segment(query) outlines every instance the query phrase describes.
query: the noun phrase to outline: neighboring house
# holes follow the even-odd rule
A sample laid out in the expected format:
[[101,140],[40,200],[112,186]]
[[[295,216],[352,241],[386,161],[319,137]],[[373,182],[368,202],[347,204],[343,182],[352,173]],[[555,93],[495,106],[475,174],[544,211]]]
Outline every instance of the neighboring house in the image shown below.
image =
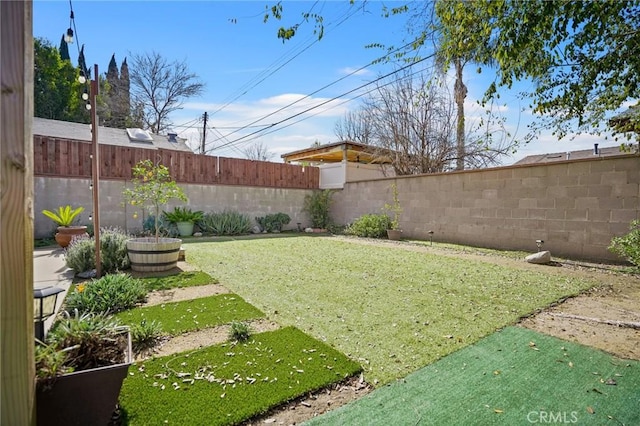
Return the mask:
[[598,144],[594,144],[594,148],[590,150],[569,151],[567,152],[540,154],[527,156],[513,164],[517,165],[543,163],[591,158],[599,156],[600,157],[616,156],[621,155],[633,155],[637,153],[637,146],[624,151],[622,150],[620,145],[609,147],[600,148]]
[[[101,144],[133,147],[151,149],[165,149],[190,152],[193,152],[186,143],[185,139],[177,137],[177,134],[173,133],[166,135],[161,135],[151,134],[146,131],[139,129],[122,129],[99,126],[98,131],[98,143]],[[69,122],[34,117],[33,122],[33,135],[53,138],[86,141],[92,141],[92,136],[89,124]]]
[[343,188],[346,182],[387,177],[395,175],[389,152],[376,147],[355,142],[343,141],[315,146],[281,155],[285,163],[291,163],[306,164],[319,167],[320,171],[320,189],[334,189]]

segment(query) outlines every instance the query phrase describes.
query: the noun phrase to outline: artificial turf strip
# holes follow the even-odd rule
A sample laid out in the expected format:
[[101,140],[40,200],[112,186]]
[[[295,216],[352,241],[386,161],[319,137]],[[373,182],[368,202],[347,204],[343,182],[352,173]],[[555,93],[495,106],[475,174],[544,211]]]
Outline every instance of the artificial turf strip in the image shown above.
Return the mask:
[[293,327],[287,327],[279,330],[253,335],[248,343],[217,345],[190,352],[148,360],[131,366],[120,395],[120,404],[124,418],[123,424],[136,425],[231,425],[250,418],[291,399],[361,372],[361,366],[325,344],[314,339]]
[[375,391],[361,399],[310,421],[308,425],[411,425],[415,424],[436,425],[517,425],[547,423],[558,423],[588,425],[640,425],[640,362],[620,359],[595,349],[562,340],[519,327],[508,327],[471,346],[450,355],[396,382]]
[[204,270],[213,273],[230,289],[283,325],[293,325],[362,362],[367,382],[379,386],[400,378],[488,335],[499,329],[517,322],[520,317],[547,306],[561,298],[601,284],[597,281],[559,268],[531,265],[506,259],[497,264],[466,258],[449,257],[417,250],[410,245],[377,246],[360,244],[336,239],[300,236],[295,238],[275,238],[189,244],[190,260]]
[[144,283],[148,291],[165,290],[175,288],[180,288],[213,284],[217,284],[219,281],[213,278],[207,273],[200,271],[184,271],[174,275],[158,277],[140,278]]
[[223,325],[235,321],[244,321],[264,317],[261,311],[244,301],[240,296],[233,294],[223,294],[213,296],[144,307],[135,308],[115,315],[124,325],[140,324],[144,320],[151,321],[155,320],[161,324],[162,331],[171,335],[176,335],[186,332]]

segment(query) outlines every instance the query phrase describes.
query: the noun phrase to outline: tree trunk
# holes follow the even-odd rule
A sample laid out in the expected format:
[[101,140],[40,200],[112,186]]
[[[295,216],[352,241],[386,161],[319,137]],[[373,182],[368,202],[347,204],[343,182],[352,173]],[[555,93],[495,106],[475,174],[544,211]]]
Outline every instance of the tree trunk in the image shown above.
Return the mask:
[[464,65],[460,58],[456,58],[455,62],[456,78],[454,88],[454,96],[457,108],[457,122],[456,143],[457,151],[456,170],[464,170],[465,150],[465,121],[464,104],[467,94],[467,88],[463,82],[462,78]]

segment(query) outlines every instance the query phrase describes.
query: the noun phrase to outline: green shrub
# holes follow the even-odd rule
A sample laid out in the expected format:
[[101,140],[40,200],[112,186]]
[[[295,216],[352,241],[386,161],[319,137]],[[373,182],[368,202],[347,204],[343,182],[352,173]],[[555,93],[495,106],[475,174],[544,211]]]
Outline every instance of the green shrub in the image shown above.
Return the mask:
[[149,350],[156,346],[162,337],[163,335],[161,323],[154,320],[150,321],[150,322],[143,318],[140,323],[132,325],[130,329],[131,330],[132,346],[134,353],[138,354]]
[[278,213],[274,214],[269,214],[263,217],[256,217],[255,219],[256,221],[263,231],[270,232],[281,232],[284,225],[290,223],[290,218],[288,214],[282,213]]
[[171,223],[188,222],[195,223],[201,220],[203,216],[203,211],[193,211],[189,208],[185,207],[175,207],[172,212],[168,212],[164,211],[162,214],[162,217]]
[[89,313],[81,314],[76,311],[73,316],[67,312],[63,314],[63,318],[57,322],[47,336],[47,343],[59,350],[66,351],[67,355],[64,365],[78,371],[96,367],[116,364],[124,361],[124,353],[123,349],[127,344],[126,335],[122,334],[123,327],[116,319],[100,314],[93,314]]
[[386,237],[386,230],[390,228],[391,220],[387,214],[365,214],[359,218],[346,228],[345,233],[361,237],[378,238]]
[[[158,221],[158,235],[165,237],[170,237],[174,238],[179,236],[179,232],[176,224],[168,221],[165,217],[161,215]],[[143,222],[143,230],[145,235],[150,236],[155,236],[156,224],[155,220],[155,216],[149,215]]]
[[130,263],[127,252],[126,241],[132,237],[119,229],[113,228],[115,229],[101,229],[100,238],[102,273],[116,273],[130,268]]
[[93,238],[81,237],[73,238],[66,250],[65,255],[65,262],[67,266],[73,270],[76,274],[82,272],[89,271],[95,268],[95,241]]
[[[103,273],[116,273],[130,268],[130,262],[127,254],[126,241],[131,237],[123,231],[116,228],[101,228],[100,239],[101,269]],[[94,237],[81,237],[79,238],[74,238],[67,248],[65,257],[66,265],[77,273],[95,269],[95,241]]]
[[129,309],[144,301],[146,294],[146,287],[143,282],[126,274],[112,274],[104,276],[97,280],[92,280],[90,283],[77,285],[73,292],[67,295],[65,302],[67,311],[77,310],[81,313],[91,312],[100,313],[114,313]]
[[247,323],[239,321],[234,321],[230,324],[229,337],[229,341],[234,341],[243,342],[248,340],[251,335],[251,331],[249,326]]
[[607,248],[611,251],[623,257],[635,266],[640,268],[640,221],[635,220],[630,223],[630,232],[624,236],[620,237],[614,237],[611,241],[611,245]]
[[325,229],[329,227],[332,222],[329,213],[332,195],[334,191],[328,189],[320,191],[315,191],[311,194],[305,196],[303,211],[308,212],[311,218],[312,227]]
[[199,222],[199,225],[203,232],[215,235],[238,235],[250,233],[251,228],[251,221],[249,217],[234,211],[226,210],[220,213],[206,213]]

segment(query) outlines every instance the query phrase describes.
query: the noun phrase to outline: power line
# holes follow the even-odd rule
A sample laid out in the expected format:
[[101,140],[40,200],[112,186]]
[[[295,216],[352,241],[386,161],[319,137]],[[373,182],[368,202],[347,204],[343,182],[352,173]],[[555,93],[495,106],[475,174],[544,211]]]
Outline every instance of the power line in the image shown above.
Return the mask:
[[[245,95],[251,90],[263,82],[310,48],[315,44],[321,40],[314,36],[309,36],[307,39],[289,52],[284,54],[270,65],[266,70],[262,72],[242,86],[235,93],[241,92],[236,95],[231,95],[222,101],[225,103],[209,115],[212,116],[219,112],[241,97]],[[348,10],[341,16],[342,20],[333,27],[326,32],[328,33],[339,26],[364,7],[364,3],[356,9],[350,14]],[[287,55],[293,52],[305,43],[306,43],[313,38],[313,42],[305,47],[293,56],[280,65],[273,69],[278,63],[286,59]],[[315,7],[316,2],[311,10]]]
[[[270,124],[267,128],[271,128],[320,107],[341,98],[390,76],[409,68],[435,56],[435,53],[434,53],[402,67],[396,70],[379,77],[369,82],[359,86],[333,98],[329,99],[286,118],[275,123]],[[258,130],[233,140],[234,141],[229,142],[218,147],[219,148],[241,141],[249,137],[262,132],[267,129]]]
[[[256,136],[244,142],[248,142],[257,139],[258,137],[262,137],[279,131],[292,126],[306,120],[311,118],[328,110],[349,102],[368,94],[380,88],[385,87],[394,83],[396,81],[393,81],[377,86],[361,93],[351,98],[342,101],[326,109],[302,118],[294,122],[278,128],[267,131],[259,136]],[[401,80],[412,77],[423,70],[418,70],[406,76],[401,78]]]
[[[253,121],[247,125],[240,127],[226,135],[227,137],[249,127],[298,103],[325,89],[330,87],[351,76],[373,65],[378,63],[393,54],[403,50],[410,46],[420,39],[418,38],[398,48],[392,50],[380,57],[375,59],[369,63],[330,83],[297,100],[286,105],[260,118]],[[418,61],[421,62],[426,59],[432,58],[434,55],[432,54]],[[263,127],[273,127],[270,125],[266,125]],[[430,33],[433,34],[435,30]],[[412,64],[418,63],[417,61]]]

